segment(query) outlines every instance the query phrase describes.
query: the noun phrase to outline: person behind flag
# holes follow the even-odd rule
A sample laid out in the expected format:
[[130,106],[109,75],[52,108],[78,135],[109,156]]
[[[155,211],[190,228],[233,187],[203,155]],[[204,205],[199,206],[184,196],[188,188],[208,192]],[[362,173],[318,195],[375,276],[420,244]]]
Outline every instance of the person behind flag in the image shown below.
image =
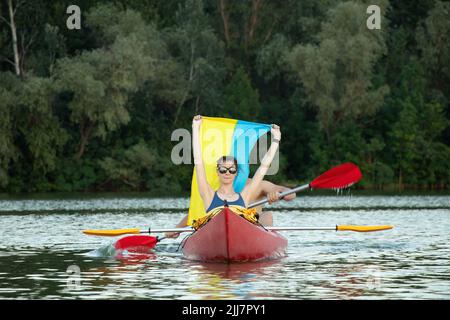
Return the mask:
[[[238,164],[236,158],[229,156],[223,156],[218,159],[216,171],[220,182],[219,188],[215,191],[208,183],[202,157],[201,143],[199,134],[202,121],[202,117],[198,115],[194,117],[192,125],[193,129],[193,136],[192,140],[197,183],[199,193],[207,212],[224,205],[245,207],[250,201],[261,197],[263,188],[261,186],[263,179],[269,168],[273,160],[279,145],[281,134],[279,126],[273,124],[271,129],[272,141],[271,146],[263,158],[259,167],[252,179],[249,179],[241,193],[236,193],[233,187],[233,182],[237,174]],[[285,189],[276,190],[272,188],[267,194],[271,203],[277,200],[277,193]],[[187,219],[186,217],[176,226],[186,225]],[[176,237],[177,233],[169,233],[165,236],[172,237]],[[273,217],[269,216],[266,220],[271,223]]]
[[279,145],[281,138],[281,132],[279,126],[273,124],[271,129],[272,141],[269,149],[261,161],[261,163],[250,182],[246,184],[242,192],[236,193],[233,187],[233,182],[236,176],[238,163],[235,158],[228,156],[224,156],[218,159],[217,164],[217,172],[219,179],[220,185],[216,192],[208,183],[202,157],[200,137],[200,128],[202,121],[202,117],[198,115],[193,118],[193,146],[194,160],[198,189],[204,205],[208,212],[218,207],[224,206],[227,202],[229,206],[234,205],[245,207],[251,200],[257,196],[259,186],[268,170],[273,160]]

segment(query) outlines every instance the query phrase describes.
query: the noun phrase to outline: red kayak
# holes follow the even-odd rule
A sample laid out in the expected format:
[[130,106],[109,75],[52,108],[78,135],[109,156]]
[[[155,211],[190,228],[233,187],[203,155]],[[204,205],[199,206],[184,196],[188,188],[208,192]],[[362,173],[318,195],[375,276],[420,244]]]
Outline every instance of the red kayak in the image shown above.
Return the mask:
[[281,235],[274,231],[267,231],[263,227],[258,226],[235,214],[228,208],[224,208],[221,212],[211,219],[206,225],[202,227],[190,236],[186,241],[183,248],[183,253],[186,259],[213,262],[241,262],[268,259],[274,259],[284,256],[287,245],[287,239]]

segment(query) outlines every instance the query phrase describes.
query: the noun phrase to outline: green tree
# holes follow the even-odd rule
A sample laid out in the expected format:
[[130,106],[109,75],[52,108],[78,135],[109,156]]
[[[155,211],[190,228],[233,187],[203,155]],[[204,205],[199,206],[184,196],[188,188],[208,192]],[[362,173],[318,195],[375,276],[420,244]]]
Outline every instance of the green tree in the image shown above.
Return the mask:
[[165,47],[154,27],[146,25],[138,13],[128,10],[124,12],[109,4],[92,9],[86,18],[87,22],[94,30],[98,30],[101,48],[85,52],[72,58],[65,58],[58,60],[55,72],[55,77],[60,90],[70,93],[72,97],[68,105],[71,114],[69,119],[79,128],[80,136],[76,154],[77,159],[81,158],[89,141],[92,136],[98,136],[104,139],[108,133],[116,130],[129,122],[130,118],[128,107],[129,96],[137,91],[148,80],[157,78],[159,67],[164,66],[165,54]]
[[51,79],[31,76],[29,75],[19,78],[8,73],[2,74],[4,82],[0,83],[0,94],[2,101],[1,107],[3,116],[1,121],[2,139],[2,157],[1,164],[2,186],[8,182],[8,173],[11,169],[12,162],[20,159],[22,170],[16,173],[19,178],[32,174],[44,175],[55,168],[61,150],[68,138],[66,130],[60,126],[59,119],[55,116],[53,103],[54,93],[54,87]]
[[143,178],[144,171],[149,171],[156,161],[155,152],[149,148],[142,140],[139,143],[125,150],[120,150],[114,158],[110,157],[106,157],[100,161],[100,165],[103,170],[105,170],[108,180],[102,183],[107,183],[117,181],[130,187],[135,190],[142,188]]
[[285,55],[290,50],[290,44],[286,38],[282,34],[277,34],[264,46],[259,51],[256,60],[256,66],[259,77],[260,76],[267,81],[279,76],[288,69],[287,63]]
[[225,112],[229,117],[247,120],[250,119],[257,119],[260,111],[259,95],[257,91],[253,88],[250,80],[244,69],[241,66],[236,72],[230,82],[225,89],[225,99],[224,106]]
[[[431,100],[439,101],[444,107],[448,119],[450,112],[450,44],[448,40],[450,37],[450,19],[448,18],[450,10],[450,2],[435,1],[434,6],[429,12],[427,17],[421,21],[416,31],[416,39],[419,47],[420,61],[426,69],[426,78],[428,89],[428,95]],[[450,143],[450,126],[444,132],[443,138],[448,147]]]
[[386,34],[381,30],[368,30],[366,23],[365,5],[353,2],[344,2],[329,11],[328,19],[323,23],[321,31],[318,36],[319,44],[296,45],[289,56],[290,63],[297,73],[305,89],[309,99],[317,109],[318,121],[329,141],[336,126],[348,119],[355,119],[374,114],[382,103],[384,97],[388,91],[388,86],[382,86],[374,89],[372,82],[374,65],[377,61],[386,51],[384,40]]
[[398,185],[400,190],[403,189],[403,183],[416,183],[417,181],[415,169],[413,165],[414,161],[418,159],[419,155],[419,151],[417,148],[416,140],[418,135],[418,126],[417,111],[414,105],[413,105],[409,99],[402,103],[398,121],[393,126],[390,135],[392,140],[391,144],[394,155],[398,177]]
[[399,189],[404,188],[403,184],[428,185],[432,186],[448,180],[448,167],[444,164],[450,155],[448,146],[441,142],[442,134],[449,124],[442,105],[438,102],[427,102],[427,86],[424,68],[418,59],[412,58],[402,71],[399,86],[393,92],[393,99],[388,99],[392,104],[391,111],[397,118],[393,123],[389,132],[389,144],[398,181]]
[[441,141],[442,134],[449,127],[449,121],[445,116],[445,111],[442,105],[437,102],[432,103],[427,103],[421,106],[419,113],[419,117],[420,135],[417,141],[417,147],[420,156],[417,162],[417,169],[419,178],[422,185],[427,185],[432,188],[436,186],[443,186],[445,182],[450,180],[450,169],[448,165],[450,162],[450,147]]
[[177,23],[172,27],[167,29],[165,33],[167,42],[172,55],[179,64],[178,77],[182,79],[179,88],[180,93],[176,103],[176,108],[174,116],[174,124],[179,124],[179,119],[182,112],[186,108],[188,104],[192,107],[188,117],[184,117],[185,120],[191,118],[192,113],[210,113],[221,106],[220,101],[221,100],[220,89],[222,85],[225,73],[224,62],[224,51],[223,44],[217,37],[214,31],[209,24],[208,19],[204,11],[204,5],[202,0],[186,0],[178,9],[175,15]]
[[23,138],[32,161],[33,168],[36,170],[42,170],[44,174],[48,170],[54,169],[58,158],[58,153],[67,141],[68,137],[65,129],[60,126],[59,120],[55,115],[53,102],[54,96],[54,83],[48,78],[33,77],[29,76],[23,82],[17,105],[19,108],[17,115],[17,122],[20,133]]
[[428,78],[432,87],[446,94],[450,101],[450,96],[448,88],[450,84],[450,44],[448,40],[450,37],[450,21],[449,17],[450,7],[450,2],[436,1],[433,9],[429,12],[428,17],[418,26],[416,33],[416,37],[421,55],[421,61],[428,73]]
[[[440,0],[374,2],[382,8],[381,30],[368,30],[366,25],[368,1],[355,0],[287,0],[282,2],[265,0],[238,1],[222,0],[213,1],[191,0],[175,1],[77,0],[82,12],[82,29],[77,31],[66,29],[67,8],[71,1],[4,0],[0,5],[0,192],[127,190],[146,190],[159,195],[180,193],[189,194],[192,166],[173,166],[170,157],[172,131],[179,127],[189,128],[193,114],[224,116],[280,125],[283,133],[281,148],[281,171],[272,179],[277,181],[308,180],[335,164],[351,160],[360,166],[365,178],[358,186],[372,188],[384,188],[399,184],[401,188],[448,188],[450,177],[450,128],[449,124],[450,106],[449,2]],[[9,7],[16,8],[12,22]]]
[[5,187],[9,181],[9,168],[12,161],[17,160],[20,150],[15,145],[13,128],[14,124],[14,116],[13,114],[15,102],[15,96],[11,88],[18,84],[18,80],[9,72],[0,74],[0,130],[0,186]]

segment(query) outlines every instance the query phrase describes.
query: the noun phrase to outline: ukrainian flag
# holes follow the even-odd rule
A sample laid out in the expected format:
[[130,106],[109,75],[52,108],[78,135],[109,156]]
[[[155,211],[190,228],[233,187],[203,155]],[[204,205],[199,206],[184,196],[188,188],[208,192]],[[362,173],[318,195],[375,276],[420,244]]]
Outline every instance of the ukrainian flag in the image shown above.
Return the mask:
[[[221,156],[228,155],[235,157],[238,163],[238,171],[233,185],[236,192],[241,192],[245,185],[249,175],[249,163],[251,151],[259,138],[270,131],[271,125],[224,118],[202,117],[202,123],[200,129],[200,140],[202,152],[202,156],[208,182],[214,190],[218,189],[220,185],[216,170],[217,161]],[[191,187],[191,194],[188,218],[188,224],[191,225],[193,221],[205,215],[206,211],[198,190],[195,167],[194,169]]]

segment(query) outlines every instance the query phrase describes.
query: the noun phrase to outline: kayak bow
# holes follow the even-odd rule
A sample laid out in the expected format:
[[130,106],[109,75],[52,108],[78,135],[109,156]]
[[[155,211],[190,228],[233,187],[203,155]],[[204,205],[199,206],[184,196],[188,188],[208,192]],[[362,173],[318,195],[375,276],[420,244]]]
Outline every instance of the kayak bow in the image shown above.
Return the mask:
[[239,262],[278,258],[285,255],[287,244],[287,239],[281,235],[274,231],[270,231],[260,226],[251,223],[245,219],[239,216],[226,207],[218,214],[212,218],[209,222],[186,239],[183,248],[183,255],[190,260],[196,260],[212,262]]

